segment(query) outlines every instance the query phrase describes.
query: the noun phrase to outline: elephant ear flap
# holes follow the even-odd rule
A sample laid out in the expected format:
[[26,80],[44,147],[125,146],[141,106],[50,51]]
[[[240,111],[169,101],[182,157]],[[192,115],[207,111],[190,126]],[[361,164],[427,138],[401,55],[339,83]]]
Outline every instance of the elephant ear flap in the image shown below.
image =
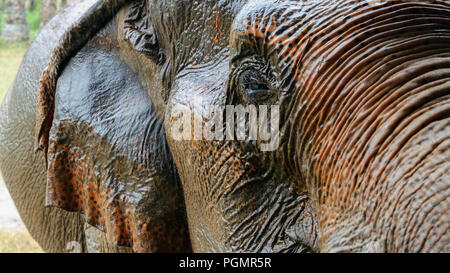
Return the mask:
[[128,4],[128,0],[97,0],[93,1],[85,1],[76,6],[80,11],[75,18],[70,18],[72,22],[69,28],[58,37],[59,42],[53,49],[47,65],[41,76],[37,101],[36,140],[36,151],[43,150],[46,164],[47,164],[47,159],[49,140],[49,133],[51,128],[55,108],[54,103],[57,82],[68,61],[101,29],[110,21],[121,8]]
[[147,55],[157,62],[162,62],[162,56],[159,45],[158,40],[151,21],[148,15],[149,14],[148,9],[147,1],[141,1],[135,3],[128,8],[126,12],[124,23],[124,27],[123,31],[125,40],[129,42],[136,50],[143,53]]

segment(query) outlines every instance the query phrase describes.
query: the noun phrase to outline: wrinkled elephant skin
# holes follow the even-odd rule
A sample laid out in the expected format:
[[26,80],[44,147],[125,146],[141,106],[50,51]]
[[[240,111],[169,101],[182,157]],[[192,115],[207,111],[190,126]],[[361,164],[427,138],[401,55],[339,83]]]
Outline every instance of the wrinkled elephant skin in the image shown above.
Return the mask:
[[[159,41],[168,54],[168,61],[173,70],[168,107],[192,104],[201,100],[205,113],[210,105],[264,103],[268,98],[281,106],[281,146],[276,152],[262,153],[252,143],[189,141],[183,142],[168,140],[184,189],[192,243],[194,251],[253,251],[390,252],[430,252],[449,251],[450,120],[450,6],[448,2],[362,1],[207,1],[200,8],[193,4],[188,7],[175,5],[176,1],[153,1],[151,5]],[[262,99],[253,95],[248,83],[262,84],[267,95]],[[155,14],[183,14],[191,15],[184,21],[174,21]],[[250,70],[256,79],[247,82],[244,76]],[[168,23],[173,24],[174,33],[162,31]],[[189,23],[190,18],[201,18],[202,24]],[[168,131],[175,121],[167,118],[165,122]],[[177,43],[172,42],[171,37],[177,37]]]

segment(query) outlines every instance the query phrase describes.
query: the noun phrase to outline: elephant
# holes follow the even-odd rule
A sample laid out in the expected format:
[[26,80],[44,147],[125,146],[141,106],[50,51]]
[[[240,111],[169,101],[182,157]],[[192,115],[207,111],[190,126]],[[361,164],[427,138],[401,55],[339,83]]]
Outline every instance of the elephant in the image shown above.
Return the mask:
[[[40,33],[29,49],[18,75],[1,108],[0,131],[0,168],[8,188],[29,231],[46,251],[63,251],[68,241],[81,242],[83,252],[96,245],[102,251],[175,252],[449,252],[450,138],[450,7],[449,1],[363,0],[316,1],[312,0],[210,0],[196,1],[174,0],[86,0],[60,12]],[[212,115],[217,109],[240,107],[248,110],[244,120],[251,117],[250,106],[276,106],[279,112],[268,126],[277,128],[276,147],[267,150],[260,130],[256,138],[229,137],[227,129],[234,126],[228,119],[225,127],[215,126],[221,138],[196,137],[195,124],[205,125],[224,114]],[[192,125],[185,138],[178,138],[181,120]],[[181,116],[179,109],[193,110],[194,116]],[[91,227],[102,230],[91,235]]]

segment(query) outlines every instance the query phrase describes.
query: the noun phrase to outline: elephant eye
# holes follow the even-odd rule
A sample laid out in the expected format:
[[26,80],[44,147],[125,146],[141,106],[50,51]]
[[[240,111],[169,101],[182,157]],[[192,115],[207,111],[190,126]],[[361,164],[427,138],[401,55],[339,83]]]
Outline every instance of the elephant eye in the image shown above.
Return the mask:
[[267,84],[263,83],[258,83],[254,82],[256,83],[251,83],[246,85],[245,87],[248,94],[260,94],[270,92],[268,87]]
[[271,90],[269,82],[261,72],[252,70],[247,70],[240,74],[239,78],[241,99],[244,103],[249,104],[266,104],[270,103],[275,96],[274,92]]

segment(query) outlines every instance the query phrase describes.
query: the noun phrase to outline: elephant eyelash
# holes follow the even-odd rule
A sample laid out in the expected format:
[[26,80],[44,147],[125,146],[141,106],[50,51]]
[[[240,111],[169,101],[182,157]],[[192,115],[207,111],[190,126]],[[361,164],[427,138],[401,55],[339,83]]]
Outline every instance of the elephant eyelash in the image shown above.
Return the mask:
[[245,69],[239,74],[238,79],[238,87],[239,93],[241,97],[241,101],[254,104],[266,104],[272,102],[276,96],[276,91],[274,87],[273,82],[269,77],[268,69],[265,67],[253,67]]
[[252,70],[247,70],[240,74],[239,79],[239,84],[242,89],[249,95],[260,93],[270,92],[270,88],[268,83],[264,76],[260,75],[258,72],[250,71]]
[[251,57],[239,60],[235,60],[227,85],[227,104],[264,104],[273,103],[277,96],[278,98],[272,74],[269,65],[264,60],[256,56]]

